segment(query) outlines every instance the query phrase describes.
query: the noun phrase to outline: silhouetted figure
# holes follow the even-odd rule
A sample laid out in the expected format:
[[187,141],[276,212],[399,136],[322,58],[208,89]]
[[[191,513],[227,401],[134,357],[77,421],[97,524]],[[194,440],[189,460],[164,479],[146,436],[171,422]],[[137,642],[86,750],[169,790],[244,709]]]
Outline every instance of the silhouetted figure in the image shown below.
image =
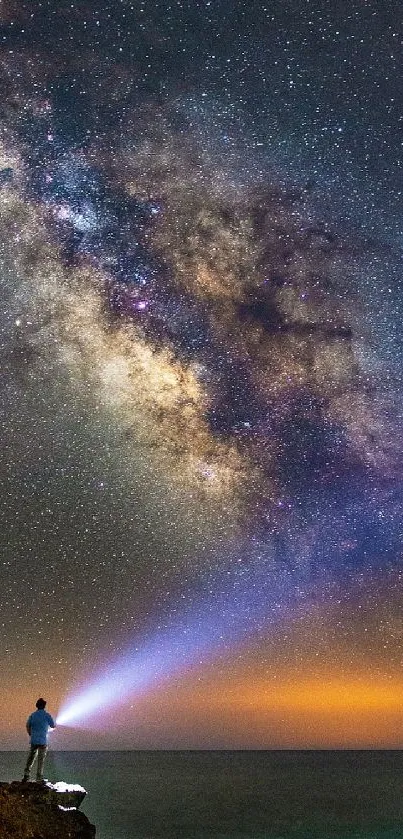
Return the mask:
[[30,737],[30,749],[27,760],[23,778],[23,782],[29,782],[30,772],[37,756],[38,760],[36,779],[39,783],[43,781],[43,771],[44,763],[47,751],[47,740],[49,728],[55,729],[55,722],[49,713],[45,711],[46,702],[43,698],[39,698],[36,703],[37,710],[30,715],[25,726]]

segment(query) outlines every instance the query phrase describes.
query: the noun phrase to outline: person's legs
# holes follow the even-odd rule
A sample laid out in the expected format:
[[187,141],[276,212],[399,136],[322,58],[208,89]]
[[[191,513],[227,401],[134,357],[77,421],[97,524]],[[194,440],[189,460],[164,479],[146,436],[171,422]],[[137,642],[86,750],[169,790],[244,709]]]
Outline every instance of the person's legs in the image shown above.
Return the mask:
[[38,746],[31,744],[30,750],[28,755],[26,764],[24,772],[24,780],[29,780],[30,772],[36,758],[38,750]]
[[47,745],[42,745],[38,747],[38,756],[37,777],[37,781],[43,780],[43,773],[44,763],[47,751]]

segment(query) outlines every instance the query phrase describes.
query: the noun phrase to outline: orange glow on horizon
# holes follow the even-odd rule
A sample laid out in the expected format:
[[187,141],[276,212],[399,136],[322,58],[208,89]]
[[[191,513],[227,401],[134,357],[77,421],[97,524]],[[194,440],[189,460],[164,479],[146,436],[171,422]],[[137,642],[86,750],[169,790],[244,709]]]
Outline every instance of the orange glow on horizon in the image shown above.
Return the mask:
[[403,679],[340,674],[303,676],[296,673],[292,680],[287,672],[276,678],[244,677],[202,680],[196,683],[189,678],[179,685],[169,687],[143,701],[136,708],[137,719],[153,720],[161,732],[165,730],[191,733],[190,748],[207,747],[207,742],[216,743],[211,748],[317,748],[322,749],[401,748],[403,744]]
[[291,680],[270,682],[255,680],[251,683],[237,683],[231,686],[223,686],[217,693],[210,696],[211,702],[218,708],[229,704],[247,709],[253,709],[257,711],[283,709],[316,713],[343,713],[363,711],[398,711],[403,709],[403,682],[357,678],[330,677],[326,678],[316,676],[295,682]]
[[[317,749],[403,748],[403,678],[398,673],[385,677],[362,673],[315,672],[310,674],[284,669],[271,676],[239,671],[235,674],[230,672],[190,673],[178,682],[162,685],[158,689],[119,708],[113,709],[113,729],[105,739],[101,717],[89,723],[85,731],[60,729],[52,735],[52,747],[56,749],[73,748],[164,748]],[[26,748],[25,720],[32,708],[27,697],[6,692],[5,696],[8,713],[0,733],[4,748]],[[49,709],[55,716],[63,697],[55,691],[47,694]]]

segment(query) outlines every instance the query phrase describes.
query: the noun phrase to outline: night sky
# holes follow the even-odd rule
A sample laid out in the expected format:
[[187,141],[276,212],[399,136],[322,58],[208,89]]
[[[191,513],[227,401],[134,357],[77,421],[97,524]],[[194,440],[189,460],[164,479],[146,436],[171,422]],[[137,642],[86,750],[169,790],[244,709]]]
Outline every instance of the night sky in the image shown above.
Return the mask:
[[402,603],[403,426],[402,379],[403,111],[401,3],[382,0],[248,0],[105,1],[4,0],[0,4],[0,140],[1,418],[0,593],[2,713],[0,748],[25,748],[24,723],[41,694],[55,715],[92,691],[100,705],[85,720],[73,719],[52,736],[56,748],[338,748],[403,746]]

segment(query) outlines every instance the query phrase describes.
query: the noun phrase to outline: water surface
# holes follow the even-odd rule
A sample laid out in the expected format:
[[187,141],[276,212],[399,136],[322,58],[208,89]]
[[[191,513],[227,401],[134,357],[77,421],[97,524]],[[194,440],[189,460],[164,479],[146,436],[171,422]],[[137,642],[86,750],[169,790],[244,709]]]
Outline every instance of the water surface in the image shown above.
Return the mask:
[[[46,773],[51,781],[61,780],[82,784],[89,792],[82,809],[97,827],[97,839],[255,839],[403,839],[403,751],[175,751],[105,752],[49,752]],[[25,754],[20,752],[0,752],[0,779],[11,780],[22,777]]]

